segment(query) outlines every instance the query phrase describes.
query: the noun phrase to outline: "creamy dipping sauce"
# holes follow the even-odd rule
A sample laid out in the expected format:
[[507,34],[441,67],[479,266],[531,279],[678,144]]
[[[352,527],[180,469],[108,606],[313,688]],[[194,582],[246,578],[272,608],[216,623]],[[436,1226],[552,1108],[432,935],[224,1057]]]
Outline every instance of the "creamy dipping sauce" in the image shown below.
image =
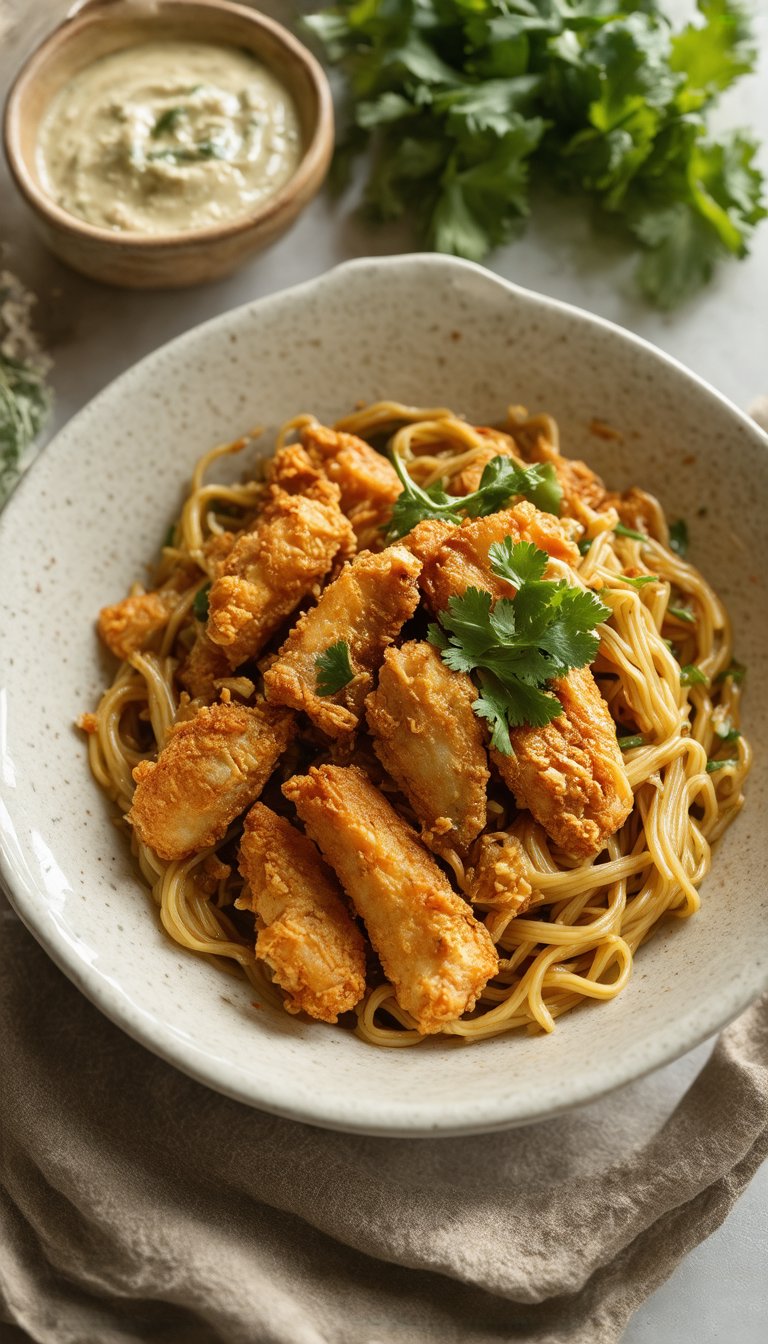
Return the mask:
[[40,125],[37,155],[42,185],[62,208],[92,224],[113,230],[155,234],[201,228],[243,216],[278,191],[294,173],[303,152],[297,111],[286,87],[251,55],[239,49],[200,42],[153,41],[118,51],[93,62],[65,85],[53,99]]

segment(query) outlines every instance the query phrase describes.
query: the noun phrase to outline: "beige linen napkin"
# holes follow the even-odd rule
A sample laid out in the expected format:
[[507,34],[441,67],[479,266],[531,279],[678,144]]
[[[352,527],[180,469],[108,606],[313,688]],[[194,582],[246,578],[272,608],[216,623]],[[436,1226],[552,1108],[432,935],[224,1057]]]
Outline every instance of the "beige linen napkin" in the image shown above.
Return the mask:
[[339,1135],[262,1114],[208,1091],[146,1052],[100,1015],[58,971],[6,906],[0,916],[0,1051],[3,1067],[0,1131],[0,1317],[42,1344],[488,1344],[522,1340],[546,1344],[606,1344],[619,1339],[629,1315],[688,1251],[718,1226],[768,1151],[768,999],[755,1006],[723,1033],[710,1059],[678,1102],[675,1093],[680,1064],[569,1115],[508,1133],[458,1139],[394,1140]]

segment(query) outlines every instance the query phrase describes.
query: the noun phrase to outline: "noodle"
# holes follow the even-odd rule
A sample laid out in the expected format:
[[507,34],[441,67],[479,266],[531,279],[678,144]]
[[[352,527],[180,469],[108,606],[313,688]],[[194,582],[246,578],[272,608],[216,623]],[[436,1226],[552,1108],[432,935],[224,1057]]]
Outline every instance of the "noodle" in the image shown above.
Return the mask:
[[[573,511],[585,535],[575,581],[596,591],[612,613],[600,630],[600,649],[593,671],[621,733],[643,738],[623,755],[636,806],[599,856],[579,862],[557,850],[540,825],[507,794],[489,796],[487,829],[465,854],[449,850],[441,855],[457,889],[466,892],[482,839],[514,836],[521,846],[525,877],[534,892],[529,908],[521,915],[480,902],[474,907],[501,955],[498,975],[486,986],[473,1013],[446,1026],[444,1034],[474,1041],[521,1029],[551,1031],[557,1018],[585,1000],[613,999],[628,983],[636,951],[667,915],[686,919],[699,909],[698,888],[711,866],[711,849],[742,806],[752,749],[741,735],[729,747],[730,762],[709,773],[706,765],[738,722],[740,686],[732,673],[732,635],[726,611],[700,572],[668,548],[669,533],[661,507],[651,497],[636,491],[650,536],[645,543],[616,531],[617,512],[578,501]],[[89,759],[93,775],[124,817],[132,802],[134,766],[156,755],[174,722],[193,711],[175,679],[178,665],[193,640],[195,601],[215,571],[205,545],[225,530],[247,529],[257,512],[264,487],[258,480],[230,486],[205,484],[206,472],[220,457],[241,451],[246,439],[207,452],[195,468],[192,487],[155,576],[157,584],[177,582],[177,597],[153,646],[122,664],[112,685],[103,695],[89,732]],[[133,850],[166,932],[180,946],[240,970],[269,1003],[277,1008],[283,999],[254,953],[254,934],[236,910],[242,884],[233,858],[240,830],[238,822],[218,844],[183,861],[164,863],[132,834]],[[476,428],[444,408],[417,408],[382,402],[363,407],[338,422],[336,428],[382,445],[389,439],[418,485],[444,485],[471,466],[485,464],[494,446],[524,465],[537,438],[558,453],[558,429],[552,418],[511,407],[500,429]],[[379,983],[369,988],[357,1011],[357,1036],[374,1046],[405,1047],[423,1040],[412,1017],[398,1006],[391,985]],[[254,681],[235,674],[218,684],[224,697],[253,695]],[[278,434],[278,447],[316,420],[302,414],[289,421]],[[707,683],[681,685],[681,666],[700,668]],[[655,575],[659,582],[639,589],[627,581],[626,575]],[[414,815],[396,793],[390,800],[412,824]]]

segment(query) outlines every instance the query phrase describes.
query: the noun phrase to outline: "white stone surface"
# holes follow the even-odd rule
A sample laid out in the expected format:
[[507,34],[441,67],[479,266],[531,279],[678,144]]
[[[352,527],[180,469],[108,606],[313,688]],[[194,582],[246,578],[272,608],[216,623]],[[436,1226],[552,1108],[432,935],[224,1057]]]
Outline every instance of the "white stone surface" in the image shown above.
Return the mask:
[[[189,327],[242,301],[266,294],[319,273],[346,257],[403,250],[410,245],[404,232],[373,230],[353,217],[350,202],[336,203],[324,196],[317,200],[288,237],[227,282],[185,293],[133,294],[102,288],[63,269],[36,240],[2,165],[0,169],[0,241],[7,245],[7,261],[40,296],[39,319],[55,360],[56,426],[62,424],[100,388],[145,353]],[[614,239],[595,237],[587,215],[574,203],[543,199],[536,204],[535,219],[524,240],[495,254],[490,265],[509,279],[592,310],[634,330],[680,359],[743,407],[768,391],[768,221],[757,233],[749,260],[723,267],[712,287],[672,316],[656,313],[633,296],[626,254]],[[624,1344],[762,1344],[768,1335],[768,1171],[766,1165],[718,1232],[686,1259],[669,1280],[637,1313],[626,1332]],[[0,94],[4,92],[24,49],[68,6],[48,0],[0,0]],[[723,103],[722,124],[751,126],[768,142],[768,0],[753,0],[762,55],[761,74],[745,82]],[[693,1057],[669,1066],[671,1091],[680,1091],[692,1074]],[[279,15],[293,8],[277,0],[261,7]],[[6,23],[23,13],[21,29],[8,33]]]

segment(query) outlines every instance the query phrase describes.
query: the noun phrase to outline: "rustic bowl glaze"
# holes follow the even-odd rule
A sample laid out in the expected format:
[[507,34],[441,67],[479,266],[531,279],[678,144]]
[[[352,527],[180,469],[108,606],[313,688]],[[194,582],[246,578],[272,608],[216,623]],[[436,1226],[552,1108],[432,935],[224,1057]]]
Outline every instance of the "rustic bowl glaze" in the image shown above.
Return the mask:
[[[286,231],[322,185],[333,149],[333,113],[329,85],[317,61],[285,28],[253,10],[224,0],[156,0],[151,6],[138,0],[98,0],[79,9],[42,43],[22,68],[10,92],[5,109],[4,146],[13,178],[32,212],[38,230],[53,252],[76,270],[103,282],[135,288],[180,287],[213,280],[228,274]],[[183,37],[246,48],[276,75],[294,97],[301,125],[305,150],[295,173],[283,187],[250,214],[203,229],[154,235],[112,231],[94,226],[61,209],[42,186],[35,161],[39,125],[52,98],[79,70],[111,52],[143,41]]]

